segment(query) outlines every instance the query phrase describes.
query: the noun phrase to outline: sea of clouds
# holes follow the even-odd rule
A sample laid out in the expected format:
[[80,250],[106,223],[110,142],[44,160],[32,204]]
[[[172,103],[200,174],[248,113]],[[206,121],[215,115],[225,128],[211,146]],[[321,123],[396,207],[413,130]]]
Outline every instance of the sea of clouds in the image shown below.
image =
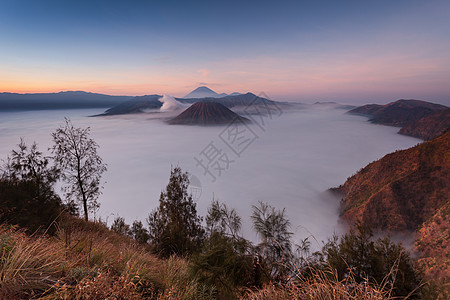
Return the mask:
[[[52,145],[51,132],[64,123],[64,117],[70,118],[76,127],[91,127],[92,136],[100,146],[99,153],[108,165],[108,169],[103,178],[105,182],[103,193],[99,199],[101,206],[95,216],[111,222],[116,215],[123,216],[129,224],[136,219],[144,221],[150,211],[157,207],[160,193],[168,183],[171,167],[178,166],[192,174],[193,190],[199,213],[204,216],[213,198],[224,202],[230,207],[236,208],[243,220],[243,232],[246,237],[256,241],[256,236],[252,230],[250,218],[252,207],[262,200],[279,209],[285,208],[297,241],[311,235],[313,243],[318,245],[334,233],[345,231],[338,218],[339,201],[326,193],[327,189],[344,183],[347,178],[372,161],[376,160],[393,151],[410,147],[421,140],[396,134],[398,128],[371,124],[363,117],[346,114],[344,109],[311,107],[297,110],[285,110],[280,114],[266,120],[263,127],[256,124],[238,127],[246,131],[251,140],[241,139],[241,147],[236,152],[227,142],[230,132],[226,126],[205,127],[168,125],[164,120],[164,112],[110,117],[87,117],[103,112],[99,110],[64,110],[0,113],[0,158],[4,159],[23,137],[27,143],[37,142],[40,149],[45,151]],[[198,162],[207,163],[205,152],[211,154],[213,150],[218,150],[223,170],[219,172],[213,166],[209,169],[215,176],[215,180]],[[177,105],[168,96],[163,101],[165,109],[170,111]]]

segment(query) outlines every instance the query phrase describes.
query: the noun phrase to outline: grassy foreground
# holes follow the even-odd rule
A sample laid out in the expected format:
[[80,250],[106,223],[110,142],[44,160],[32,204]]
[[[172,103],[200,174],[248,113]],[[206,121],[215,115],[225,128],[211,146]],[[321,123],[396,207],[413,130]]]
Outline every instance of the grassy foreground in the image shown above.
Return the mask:
[[[30,236],[22,230],[12,226],[0,225],[0,299],[206,299],[219,298],[214,287],[203,284],[191,274],[188,260],[176,257],[163,260],[154,256],[146,246],[139,245],[132,239],[115,233],[101,223],[86,222],[74,217],[66,217],[59,223],[56,236]],[[351,276],[344,281],[338,281],[332,271],[315,271],[314,275],[304,279],[298,278],[285,285],[267,284],[257,289],[242,289],[234,291],[232,298],[251,299],[390,299],[389,291],[384,288],[381,282],[379,286],[364,282],[356,285]]]

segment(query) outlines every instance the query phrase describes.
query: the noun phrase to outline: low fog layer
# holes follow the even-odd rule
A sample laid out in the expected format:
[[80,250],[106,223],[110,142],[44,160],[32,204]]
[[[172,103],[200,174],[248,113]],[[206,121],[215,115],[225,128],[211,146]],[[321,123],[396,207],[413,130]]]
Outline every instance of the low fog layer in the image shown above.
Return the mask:
[[[48,111],[11,113],[0,113],[0,156],[3,160],[22,136],[28,144],[37,140],[40,150],[46,150],[52,143],[50,133],[62,124],[65,116],[71,118],[74,125],[80,127],[91,126],[92,136],[100,146],[100,154],[109,167],[103,178],[106,182],[104,192],[99,200],[101,207],[97,215],[110,223],[116,214],[125,217],[128,224],[137,219],[144,221],[150,211],[157,207],[160,193],[168,183],[171,166],[178,165],[195,176],[195,186],[201,186],[201,195],[197,200],[199,213],[204,216],[213,197],[237,209],[243,219],[245,237],[255,240],[250,221],[251,207],[259,201],[264,201],[278,208],[285,208],[293,226],[297,242],[311,234],[319,241],[343,230],[338,224],[338,201],[325,193],[328,188],[340,185],[360,168],[394,150],[407,148],[416,144],[421,140],[396,134],[398,128],[370,124],[366,118],[345,114],[344,110],[311,108],[290,112],[285,110],[281,116],[265,120],[264,126],[251,125],[245,129],[252,133],[252,142],[245,144],[246,148],[233,152],[224,141],[226,127],[170,126],[152,114],[144,114],[131,116],[90,118],[86,116],[102,113],[96,110]],[[202,159],[202,151],[212,145],[228,156],[229,166],[214,182],[195,161]],[[163,103],[174,104],[169,97]]]

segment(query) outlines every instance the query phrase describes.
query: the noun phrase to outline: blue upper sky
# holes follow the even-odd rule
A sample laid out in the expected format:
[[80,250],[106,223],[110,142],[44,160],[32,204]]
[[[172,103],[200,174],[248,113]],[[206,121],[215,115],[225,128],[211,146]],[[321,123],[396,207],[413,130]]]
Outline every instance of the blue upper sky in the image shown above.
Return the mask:
[[450,104],[450,1],[258,1],[101,1],[0,0],[0,91],[19,92],[35,92],[69,90],[84,90],[101,93],[138,95],[156,93],[168,93],[180,97],[199,85],[207,85],[218,92],[248,91],[265,92],[274,98],[283,100],[361,102],[386,102],[400,98],[416,98]]

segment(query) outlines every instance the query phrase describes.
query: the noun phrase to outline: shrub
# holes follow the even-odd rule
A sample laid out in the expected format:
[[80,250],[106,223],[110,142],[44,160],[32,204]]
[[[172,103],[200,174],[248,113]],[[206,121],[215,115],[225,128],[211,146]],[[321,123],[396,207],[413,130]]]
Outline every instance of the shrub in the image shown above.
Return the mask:
[[52,225],[59,215],[62,208],[61,200],[55,192],[53,187],[59,175],[59,171],[53,167],[49,166],[50,158],[43,156],[42,152],[38,151],[36,143],[29,147],[21,140],[17,150],[12,150],[11,155],[4,166],[0,175],[0,222],[18,225],[32,232],[36,231],[53,233],[56,228]]
[[414,268],[412,259],[407,251],[403,248],[401,244],[396,244],[391,241],[389,237],[381,238],[374,240],[372,231],[367,227],[358,224],[355,228],[351,229],[349,233],[343,235],[338,242],[337,239],[331,241],[324,247],[323,252],[326,258],[327,263],[336,271],[338,279],[342,280],[348,277],[351,273],[354,279],[357,284],[367,281],[374,283],[381,284],[387,289],[391,291],[393,296],[399,296],[406,297],[416,290],[420,284],[420,280],[419,275]]

